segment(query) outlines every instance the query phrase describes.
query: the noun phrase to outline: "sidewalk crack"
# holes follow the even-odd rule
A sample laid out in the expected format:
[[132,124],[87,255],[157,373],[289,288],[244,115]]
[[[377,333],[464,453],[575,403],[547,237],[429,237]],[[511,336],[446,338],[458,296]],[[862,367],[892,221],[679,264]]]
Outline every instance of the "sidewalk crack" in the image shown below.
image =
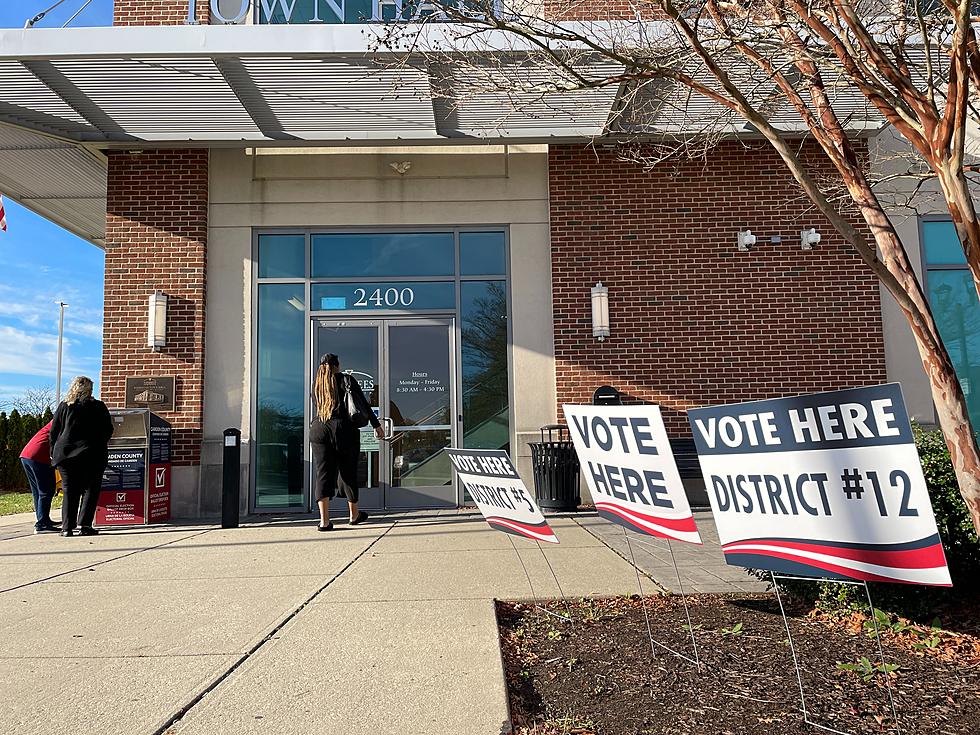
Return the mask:
[[278,635],[284,627],[319,596],[395,527],[399,521],[396,518],[384,532],[379,535],[338,572],[294,609],[247,652],[241,655],[236,661],[209,684],[156,729],[150,735],[165,735],[172,727],[178,723],[209,694],[219,686],[264,646]]

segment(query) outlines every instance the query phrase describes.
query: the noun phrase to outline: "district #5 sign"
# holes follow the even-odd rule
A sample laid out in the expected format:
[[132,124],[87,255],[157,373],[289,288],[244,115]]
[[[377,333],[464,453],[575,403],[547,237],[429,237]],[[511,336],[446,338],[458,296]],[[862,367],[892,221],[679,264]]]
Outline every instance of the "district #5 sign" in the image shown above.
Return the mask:
[[813,577],[951,586],[951,581],[899,384],[886,385],[691,410],[688,414],[722,547],[729,564]]
[[564,405],[564,413],[569,423],[572,439],[599,515],[615,523],[643,534],[699,544],[701,541],[670,446],[659,408],[655,405],[627,406]]
[[528,538],[532,540],[560,543],[519,476],[506,451],[500,450],[479,450],[445,449],[459,478],[490,526],[503,532]]

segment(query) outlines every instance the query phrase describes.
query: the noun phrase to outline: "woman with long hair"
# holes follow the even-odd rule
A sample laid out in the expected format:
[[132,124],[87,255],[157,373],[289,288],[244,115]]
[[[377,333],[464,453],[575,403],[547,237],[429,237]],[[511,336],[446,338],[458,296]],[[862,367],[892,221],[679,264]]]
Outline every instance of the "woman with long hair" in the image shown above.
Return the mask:
[[329,502],[340,490],[346,496],[349,505],[351,525],[356,525],[367,520],[368,514],[358,509],[359,491],[357,471],[360,449],[360,429],[355,425],[349,406],[352,405],[357,413],[367,418],[379,439],[384,439],[384,432],[355,378],[341,372],[339,357],[333,353],[322,355],[314,376],[311,392],[314,414],[310,429],[310,440],[314,463],[315,486],[314,491],[320,514],[319,531],[330,531],[333,525],[329,517]]
[[89,377],[79,376],[73,380],[63,401],[58,406],[50,428],[51,463],[61,472],[64,499],[62,513],[62,536],[72,536],[77,523],[83,536],[98,535],[93,526],[102,480],[108,457],[107,444],[113,433],[113,423],[108,410],[103,402],[93,397],[93,382]]

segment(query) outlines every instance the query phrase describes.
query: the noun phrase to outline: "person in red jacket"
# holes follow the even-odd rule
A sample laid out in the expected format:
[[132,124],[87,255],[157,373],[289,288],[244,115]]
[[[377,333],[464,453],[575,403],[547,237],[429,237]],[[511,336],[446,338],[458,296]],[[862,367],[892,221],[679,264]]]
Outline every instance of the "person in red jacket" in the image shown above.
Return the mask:
[[56,490],[55,472],[51,464],[49,434],[52,425],[50,421],[36,433],[23,449],[20,458],[24,471],[28,479],[33,499],[36,519],[34,533],[39,534],[44,532],[60,530],[50,517],[51,506]]

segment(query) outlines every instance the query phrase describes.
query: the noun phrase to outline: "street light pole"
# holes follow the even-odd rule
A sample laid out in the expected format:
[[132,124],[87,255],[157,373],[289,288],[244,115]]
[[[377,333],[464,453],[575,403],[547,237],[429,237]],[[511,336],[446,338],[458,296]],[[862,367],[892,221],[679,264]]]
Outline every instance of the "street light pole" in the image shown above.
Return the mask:
[[56,389],[56,398],[55,402],[56,406],[60,404],[62,381],[62,364],[63,342],[64,310],[69,305],[59,300],[59,315],[58,349],[57,358]]

